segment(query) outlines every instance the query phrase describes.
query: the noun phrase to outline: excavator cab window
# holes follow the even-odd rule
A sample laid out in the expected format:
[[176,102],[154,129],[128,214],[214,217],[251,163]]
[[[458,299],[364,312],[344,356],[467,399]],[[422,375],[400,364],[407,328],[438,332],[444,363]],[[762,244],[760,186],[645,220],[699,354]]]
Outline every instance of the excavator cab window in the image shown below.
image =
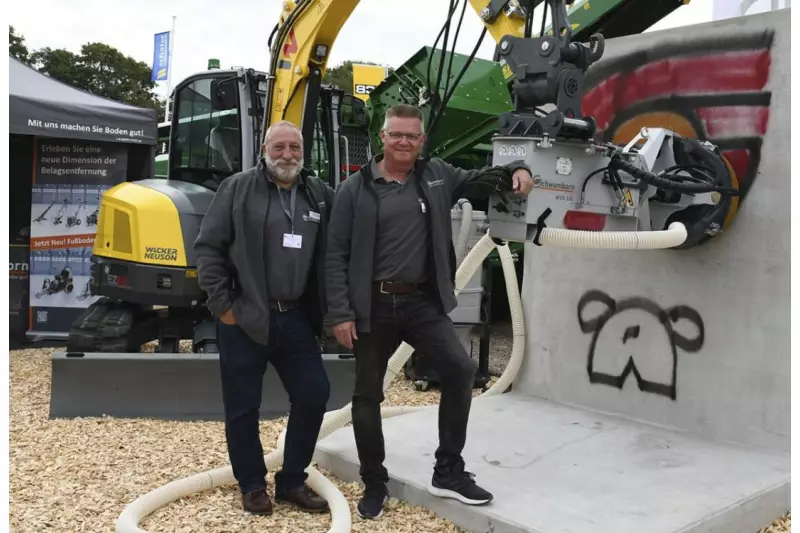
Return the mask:
[[368,128],[369,122],[366,111],[366,105],[364,101],[352,95],[344,95],[342,99],[341,111],[342,117],[341,122],[342,126],[350,126],[360,128]]
[[234,76],[221,77],[199,77],[184,86],[176,93],[175,112],[173,118],[174,133],[170,148],[170,178],[200,184],[215,190],[223,179],[240,171],[242,158],[240,105],[238,93],[238,79]]

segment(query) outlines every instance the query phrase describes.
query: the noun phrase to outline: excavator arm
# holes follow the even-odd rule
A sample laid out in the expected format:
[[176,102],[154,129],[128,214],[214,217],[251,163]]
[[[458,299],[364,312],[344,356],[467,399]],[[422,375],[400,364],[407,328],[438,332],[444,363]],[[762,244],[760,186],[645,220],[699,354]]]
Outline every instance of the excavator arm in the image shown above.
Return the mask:
[[[271,125],[281,120],[287,120],[301,127],[306,143],[306,153],[310,153],[316,109],[320,96],[320,85],[326,70],[331,50],[340,30],[358,4],[360,0],[286,0],[279,21],[270,39],[271,61],[268,80],[269,84],[265,109],[263,132]],[[478,14],[492,37],[498,43],[506,36],[522,36],[526,19],[525,12],[517,0],[468,0],[472,7]]]

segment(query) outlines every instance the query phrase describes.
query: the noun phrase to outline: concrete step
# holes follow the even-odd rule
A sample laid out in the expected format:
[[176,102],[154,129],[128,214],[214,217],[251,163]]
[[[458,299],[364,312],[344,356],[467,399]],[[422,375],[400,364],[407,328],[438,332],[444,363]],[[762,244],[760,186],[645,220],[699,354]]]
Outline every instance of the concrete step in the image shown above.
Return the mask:
[[[391,476],[390,495],[429,509],[471,532],[524,533],[754,533],[790,508],[790,455],[712,441],[689,434],[577,408],[565,407],[513,392],[499,396],[474,400],[464,455],[468,470],[475,473],[477,482],[495,495],[493,503],[477,508],[427,494],[437,443],[437,406],[417,413],[384,420],[386,464]],[[358,480],[358,461],[351,427],[347,427],[319,442],[315,458],[320,465],[346,481]]]

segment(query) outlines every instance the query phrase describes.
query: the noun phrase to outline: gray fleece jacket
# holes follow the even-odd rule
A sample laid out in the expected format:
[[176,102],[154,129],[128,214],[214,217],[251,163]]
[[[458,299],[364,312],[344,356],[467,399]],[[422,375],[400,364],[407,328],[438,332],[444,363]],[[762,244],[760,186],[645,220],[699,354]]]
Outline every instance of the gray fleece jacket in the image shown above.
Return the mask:
[[[265,206],[269,206],[269,194],[263,163],[259,163],[256,167],[228,177],[220,185],[209,209],[203,220],[199,234],[194,244],[197,262],[199,285],[207,295],[206,306],[213,315],[219,317],[230,308],[238,325],[256,342],[266,345],[269,338],[270,312],[264,261],[264,232],[268,213]],[[325,310],[324,269],[324,254],[330,210],[334,193],[333,189],[305,169],[299,178],[306,183],[304,190],[311,206],[318,206],[320,225],[316,246],[314,263],[301,304],[317,334],[321,337]]]

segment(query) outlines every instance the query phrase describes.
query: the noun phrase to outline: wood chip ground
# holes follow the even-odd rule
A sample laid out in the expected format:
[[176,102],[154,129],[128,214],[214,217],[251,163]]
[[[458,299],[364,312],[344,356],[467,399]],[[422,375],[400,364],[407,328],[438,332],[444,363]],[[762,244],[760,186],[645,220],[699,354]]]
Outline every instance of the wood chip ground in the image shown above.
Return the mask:
[[[14,533],[75,532],[114,533],[116,520],[126,505],[138,497],[175,479],[228,464],[222,423],[213,422],[175,422],[111,419],[48,420],[50,374],[49,357],[54,349],[24,349],[10,351],[10,530]],[[329,515],[316,516],[294,511],[279,504],[272,518],[249,516],[242,511],[235,486],[227,486],[188,497],[167,506],[145,519],[139,526],[150,533],[264,533],[326,532],[329,526]],[[356,515],[355,504],[360,493],[359,484],[342,482],[323,472],[330,479],[335,482],[351,504],[354,532],[431,533],[459,532],[463,530],[423,509],[392,499],[384,516],[380,521],[360,521]],[[410,382],[397,378],[387,396],[387,404],[433,404],[438,402],[439,391],[417,392]],[[260,432],[265,449],[272,449],[286,419],[262,422]],[[758,533],[782,533],[790,531],[791,519],[787,515]],[[493,343],[500,353],[509,352],[510,342]]]

